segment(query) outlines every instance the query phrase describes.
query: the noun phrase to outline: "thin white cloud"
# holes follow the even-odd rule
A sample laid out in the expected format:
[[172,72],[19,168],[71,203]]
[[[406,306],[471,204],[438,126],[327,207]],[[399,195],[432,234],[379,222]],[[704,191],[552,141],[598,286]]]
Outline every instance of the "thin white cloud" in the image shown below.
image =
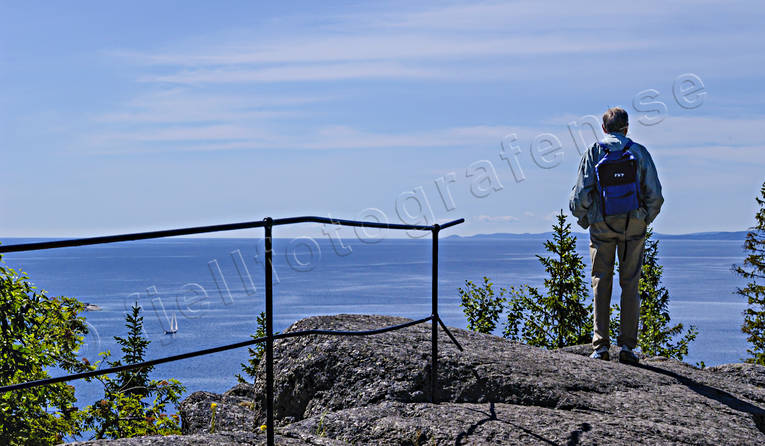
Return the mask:
[[139,131],[127,131],[103,133],[94,135],[91,140],[94,145],[107,145],[115,143],[172,142],[178,142],[243,139],[252,141],[267,136],[263,131],[234,125],[199,125],[197,126],[164,126],[160,128],[146,129]]
[[510,215],[502,216],[479,215],[472,217],[472,220],[480,222],[487,223],[508,222],[519,221],[519,218]]
[[293,110],[237,111],[229,111],[194,108],[179,109],[167,114],[157,110],[147,111],[116,112],[95,116],[93,121],[105,123],[133,123],[158,124],[165,123],[169,124],[176,123],[201,123],[213,121],[252,120],[281,119],[299,116],[300,112]]
[[429,131],[398,133],[383,133],[365,132],[346,126],[323,127],[312,140],[305,143],[306,148],[326,149],[333,148],[371,148],[422,147],[453,147],[478,145],[497,145],[503,135],[514,131],[518,131],[520,127],[500,126],[471,126],[447,128]]
[[306,114],[299,109],[304,105],[328,100],[331,98],[316,96],[272,96],[234,95],[230,93],[204,93],[191,89],[178,88],[170,90],[163,90],[143,94],[118,106],[119,110],[94,116],[94,122],[109,124],[158,124],[247,121],[271,119],[281,119]]
[[559,214],[559,211],[555,211],[548,213],[543,216],[543,220],[546,221],[554,221]]
[[294,64],[390,61],[457,60],[474,57],[526,55],[548,55],[633,50],[659,47],[661,42],[642,39],[613,39],[607,40],[586,36],[573,38],[568,34],[557,33],[549,35],[531,36],[495,37],[454,35],[436,36],[421,34],[399,35],[365,35],[323,36],[317,39],[295,38],[284,40],[271,44],[239,44],[234,51],[228,49],[232,45],[222,44],[222,48],[212,48],[190,52],[181,51],[170,53],[147,54],[126,52],[116,53],[140,63],[151,65],[162,65],[192,67],[213,67],[276,64]]
[[[328,126],[298,134],[273,132],[264,126],[258,127],[229,124],[222,125],[167,126],[117,131],[107,131],[93,135],[90,139],[90,147],[99,147],[98,153],[123,153],[133,151],[206,151],[268,149],[309,149],[313,150],[334,149],[416,148],[433,147],[498,147],[502,137],[509,133],[530,133],[530,128],[505,126],[466,126],[423,131],[395,133],[383,133],[363,131],[349,126]],[[162,143],[188,143],[181,146],[169,146]],[[151,143],[159,144],[150,147]]]
[[[490,31],[511,29],[520,31],[560,29],[560,22],[556,19],[563,17],[568,19],[568,28],[582,28],[592,26],[593,20],[605,21],[597,24],[605,27],[614,22],[614,27],[626,17],[634,20],[655,15],[656,7],[661,7],[665,10],[670,5],[660,2],[622,3],[601,2],[601,7],[595,8],[597,12],[576,2],[541,2],[533,1],[477,1],[466,3],[437,3],[434,7],[411,10],[400,8],[395,12],[385,11],[376,11],[375,15],[363,14],[348,14],[348,19],[359,24],[359,28],[379,27],[380,28],[459,31]],[[544,16],[549,20],[537,20]]]
[[[737,118],[713,116],[669,116],[662,122],[653,126],[631,125],[631,131],[636,138],[640,137],[656,147],[679,146],[764,146],[760,129],[765,128],[765,116],[753,116]],[[699,110],[703,111],[704,104]]]
[[356,62],[347,63],[318,64],[247,69],[242,68],[230,69],[224,68],[212,69],[183,70],[176,73],[164,75],[147,75],[139,78],[139,82],[156,82],[189,84],[224,83],[281,82],[342,80],[361,78],[371,79],[380,78],[417,78],[421,79],[443,77],[443,73],[432,69],[414,66],[409,66],[395,62]]

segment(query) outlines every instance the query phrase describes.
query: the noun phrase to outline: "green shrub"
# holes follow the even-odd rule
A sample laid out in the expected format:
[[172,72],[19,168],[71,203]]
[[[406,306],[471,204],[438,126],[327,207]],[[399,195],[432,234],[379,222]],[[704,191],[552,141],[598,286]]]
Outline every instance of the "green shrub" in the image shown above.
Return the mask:
[[[47,368],[58,367],[70,373],[84,369],[75,357],[87,331],[84,317],[79,316],[85,305],[73,298],[48,296],[45,291],[39,290],[29,282],[29,277],[21,271],[17,271],[2,263],[0,267],[0,385],[4,386],[12,384],[48,378]],[[59,383],[0,394],[0,444],[12,446],[19,445],[47,445],[61,442],[64,437],[79,434],[80,414],[74,406],[74,387],[65,383]]]
[[492,333],[496,327],[506,299],[504,297],[507,289],[501,288],[498,295],[494,293],[493,284],[488,277],[483,277],[483,284],[479,286],[468,280],[465,281],[465,288],[459,288],[458,291],[461,298],[461,306],[467,318],[469,330],[484,333]]

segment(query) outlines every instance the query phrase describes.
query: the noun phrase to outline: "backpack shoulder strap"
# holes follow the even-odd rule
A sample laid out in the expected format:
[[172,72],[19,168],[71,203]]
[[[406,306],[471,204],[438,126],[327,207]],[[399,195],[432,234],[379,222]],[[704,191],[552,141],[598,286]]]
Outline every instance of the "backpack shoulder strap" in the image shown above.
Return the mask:
[[[632,140],[628,138],[627,137],[627,141],[621,151],[623,152],[629,150],[632,145],[634,144]],[[599,141],[595,143],[603,150],[607,153],[610,153],[610,150],[609,150],[607,145]]]

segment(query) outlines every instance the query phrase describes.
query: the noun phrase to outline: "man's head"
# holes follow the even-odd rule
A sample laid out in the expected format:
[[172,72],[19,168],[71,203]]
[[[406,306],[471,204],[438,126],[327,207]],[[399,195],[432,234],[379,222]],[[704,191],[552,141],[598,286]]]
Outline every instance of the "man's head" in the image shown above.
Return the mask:
[[621,133],[626,136],[628,129],[628,114],[624,109],[617,107],[613,107],[606,111],[603,116],[603,131],[607,133]]

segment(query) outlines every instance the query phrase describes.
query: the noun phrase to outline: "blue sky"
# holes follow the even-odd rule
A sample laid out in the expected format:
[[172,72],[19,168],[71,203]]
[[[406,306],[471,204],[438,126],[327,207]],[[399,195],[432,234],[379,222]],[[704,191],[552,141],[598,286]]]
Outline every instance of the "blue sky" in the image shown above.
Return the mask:
[[[0,193],[0,234],[4,236],[80,236],[310,214],[348,218],[363,217],[364,209],[375,208],[394,223],[407,213],[416,221],[421,204],[428,220],[468,219],[454,234],[549,231],[552,213],[566,206],[580,157],[568,124],[587,115],[599,116],[610,106],[623,105],[631,114],[630,136],[652,152],[664,187],[666,205],[654,226],[657,231],[673,233],[743,229],[753,224],[754,198],[765,177],[762,130],[765,126],[765,5],[757,1],[721,5],[711,2],[574,3],[526,2],[170,2],[1,2],[0,7],[0,143],[4,164]],[[521,152],[513,162],[524,171],[518,179],[500,153],[503,142],[508,150],[512,133]],[[636,95],[653,88],[666,113],[648,112],[652,105],[633,107]],[[698,82],[704,89],[689,95],[692,107],[682,107],[673,96]],[[280,235],[321,234],[319,227],[279,228]],[[532,156],[531,150],[544,150],[545,141],[561,144],[554,154]],[[583,131],[583,139],[593,141],[596,135]]]

